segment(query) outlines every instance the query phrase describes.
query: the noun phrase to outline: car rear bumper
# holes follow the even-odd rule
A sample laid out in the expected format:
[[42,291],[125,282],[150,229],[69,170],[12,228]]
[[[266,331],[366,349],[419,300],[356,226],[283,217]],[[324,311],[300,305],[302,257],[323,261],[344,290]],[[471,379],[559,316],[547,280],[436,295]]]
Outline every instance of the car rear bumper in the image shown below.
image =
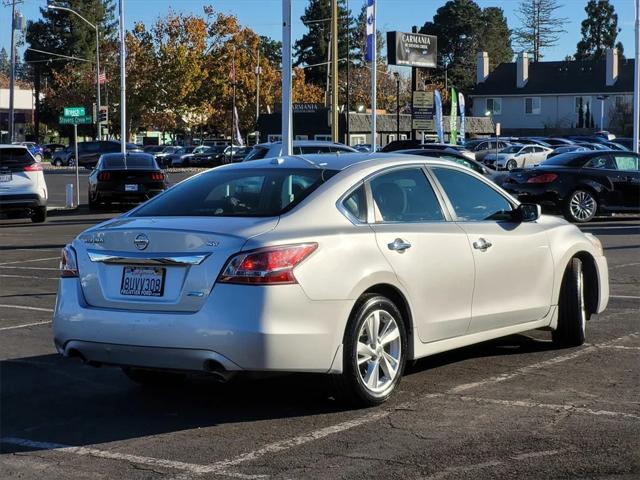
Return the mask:
[[47,199],[37,194],[15,194],[13,195],[0,195],[0,212],[30,209],[31,208],[46,207],[47,203]]
[[556,211],[561,208],[562,200],[558,192],[551,188],[550,189],[548,184],[529,184],[507,183],[503,183],[502,186],[506,191],[517,197],[520,202],[525,203],[530,203],[539,204],[547,210],[552,210]]
[[80,356],[89,362],[152,368],[177,369],[196,371],[210,371],[210,361],[217,362],[227,370],[266,371],[330,372],[339,373],[343,362],[336,357],[352,305],[352,301],[311,301],[299,285],[283,285],[272,287],[216,284],[200,312],[184,313],[116,310],[91,307],[85,302],[78,279],[61,279],[56,304],[53,323],[54,342],[58,351],[67,356]]

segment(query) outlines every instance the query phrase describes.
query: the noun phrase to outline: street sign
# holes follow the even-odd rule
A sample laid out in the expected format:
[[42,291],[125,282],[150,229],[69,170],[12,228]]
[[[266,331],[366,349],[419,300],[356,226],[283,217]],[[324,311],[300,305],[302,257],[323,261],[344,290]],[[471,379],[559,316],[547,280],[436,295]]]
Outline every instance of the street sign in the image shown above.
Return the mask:
[[80,117],[85,116],[85,108],[83,107],[64,107],[64,116],[67,117]]
[[434,115],[434,92],[414,91],[413,93],[412,116],[412,130],[430,131],[434,130],[434,123],[433,119]]
[[74,125],[91,124],[93,123],[93,119],[91,115],[84,115],[80,116],[59,116],[59,125]]

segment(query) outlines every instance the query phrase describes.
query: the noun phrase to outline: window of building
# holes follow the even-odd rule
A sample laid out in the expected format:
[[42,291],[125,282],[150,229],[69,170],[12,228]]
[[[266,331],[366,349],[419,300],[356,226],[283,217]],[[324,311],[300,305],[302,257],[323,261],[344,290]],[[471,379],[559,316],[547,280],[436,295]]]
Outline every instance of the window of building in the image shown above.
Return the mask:
[[317,141],[332,141],[332,137],[329,133],[328,135],[315,135],[314,138]]
[[278,134],[271,134],[273,135],[268,135],[268,142],[277,142],[282,140],[282,136]]
[[295,138],[295,140],[308,140],[308,135],[296,135]]
[[367,143],[366,142],[366,135],[362,134],[353,134],[348,138],[350,138],[349,143],[353,146],[363,144]]
[[527,97],[524,99],[525,103],[525,114],[532,115],[537,115],[541,113],[541,97]]
[[407,134],[400,134],[400,140],[407,140],[408,136],[407,138]]
[[396,134],[389,134],[388,137],[388,143],[389,143],[396,140],[397,139]]
[[593,113],[591,96],[576,96],[575,99],[575,112],[578,113],[580,112],[580,105],[582,105],[583,111],[583,113],[586,113],[587,107],[588,105],[589,110],[592,114],[592,111]]
[[501,98],[487,98],[486,101],[486,112],[488,112],[492,115],[500,115],[501,113]]

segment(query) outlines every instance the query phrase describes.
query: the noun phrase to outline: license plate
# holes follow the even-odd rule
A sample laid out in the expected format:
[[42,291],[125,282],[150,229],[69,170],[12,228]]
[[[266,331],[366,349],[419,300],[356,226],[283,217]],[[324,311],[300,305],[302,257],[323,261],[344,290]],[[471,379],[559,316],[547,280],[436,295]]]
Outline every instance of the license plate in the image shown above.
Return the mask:
[[131,296],[154,297],[158,297],[163,296],[165,275],[165,269],[158,267],[124,267],[120,291],[121,295]]
[[125,184],[125,191],[130,192],[134,191],[138,191],[138,185],[136,184]]
[[12,181],[12,174],[10,173],[6,174],[0,174],[0,182],[8,182]]

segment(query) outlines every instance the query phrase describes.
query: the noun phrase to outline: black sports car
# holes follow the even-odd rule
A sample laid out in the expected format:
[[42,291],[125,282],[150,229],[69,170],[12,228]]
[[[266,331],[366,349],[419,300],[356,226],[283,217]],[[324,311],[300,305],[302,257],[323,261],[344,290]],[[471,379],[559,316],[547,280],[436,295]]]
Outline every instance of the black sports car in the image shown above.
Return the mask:
[[469,168],[497,183],[505,177],[507,176],[507,173],[500,173],[485,166],[481,163],[475,160],[472,160],[458,153],[445,150],[415,149],[398,150],[394,153],[417,155],[434,158],[440,158],[453,161]]
[[640,213],[640,174],[639,165],[640,157],[637,153],[622,151],[592,151],[565,153],[546,160],[533,169],[514,169],[501,186],[511,193],[516,195],[522,202],[539,204],[546,210],[560,212],[570,221],[582,223],[590,221],[596,214],[625,213]]
[[122,153],[103,154],[88,178],[88,200],[90,209],[96,209],[102,204],[109,205],[113,202],[126,203],[136,203],[144,201],[158,194],[167,189],[168,183],[166,176],[158,166],[152,154],[143,153],[127,153],[126,158],[126,165]]

